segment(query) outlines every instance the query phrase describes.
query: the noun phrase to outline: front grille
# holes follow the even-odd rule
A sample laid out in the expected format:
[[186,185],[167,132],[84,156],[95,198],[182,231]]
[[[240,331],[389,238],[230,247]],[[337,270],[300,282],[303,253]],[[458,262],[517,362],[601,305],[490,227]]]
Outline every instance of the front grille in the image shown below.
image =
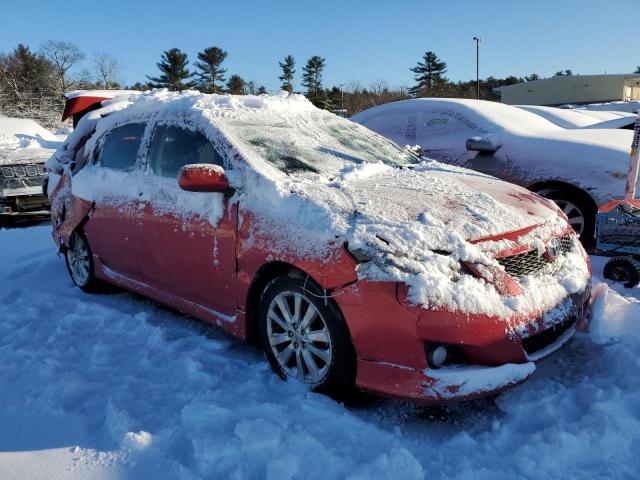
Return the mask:
[[522,345],[527,354],[530,355],[539,351],[552,344],[568,330],[576,321],[575,317],[571,317],[566,320],[542,332],[529,337],[522,341]]
[[[537,250],[531,250],[526,252],[510,256],[496,259],[504,268],[507,273],[512,277],[518,279],[525,276],[538,274],[547,266],[552,263],[543,255],[539,255]],[[566,233],[560,240],[560,254],[570,252],[574,246],[572,234]]]
[[10,179],[16,178],[33,177],[43,176],[45,172],[44,171],[44,166],[37,164],[33,164],[31,165],[8,165],[0,167],[0,175],[5,178]]

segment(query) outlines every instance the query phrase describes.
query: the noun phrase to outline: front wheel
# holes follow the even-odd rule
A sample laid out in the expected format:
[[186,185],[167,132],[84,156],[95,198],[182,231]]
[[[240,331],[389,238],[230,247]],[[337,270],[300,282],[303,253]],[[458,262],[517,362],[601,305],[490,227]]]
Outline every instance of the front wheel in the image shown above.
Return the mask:
[[262,344],[266,355],[274,371],[284,379],[293,378],[309,385],[315,390],[337,396],[343,396],[352,392],[355,381],[356,365],[356,357],[347,326],[336,308],[322,296],[322,291],[310,280],[305,282],[303,278],[286,276],[274,279],[267,286],[262,296],[259,311]]
[[71,278],[74,284],[86,292],[94,292],[98,290],[100,286],[100,281],[95,277],[94,273],[92,253],[86,238],[83,234],[76,230],[70,235],[65,253],[65,258],[68,271]]

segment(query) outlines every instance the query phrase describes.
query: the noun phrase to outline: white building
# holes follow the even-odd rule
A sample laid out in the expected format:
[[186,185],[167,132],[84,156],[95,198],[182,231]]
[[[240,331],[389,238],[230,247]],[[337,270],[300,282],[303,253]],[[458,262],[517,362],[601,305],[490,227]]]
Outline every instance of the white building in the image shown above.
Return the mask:
[[528,82],[505,86],[494,89],[495,92],[500,94],[502,103],[514,105],[548,105],[552,106],[566,104],[598,103],[602,102],[640,100],[640,74],[613,74],[611,75],[581,75],[559,76]]

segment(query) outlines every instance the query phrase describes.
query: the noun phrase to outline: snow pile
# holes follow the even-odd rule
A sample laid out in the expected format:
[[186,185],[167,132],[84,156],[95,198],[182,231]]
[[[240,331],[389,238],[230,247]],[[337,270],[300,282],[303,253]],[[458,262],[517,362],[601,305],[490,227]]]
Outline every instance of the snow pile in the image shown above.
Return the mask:
[[[423,408],[389,400],[364,398],[359,403],[343,406],[294,382],[282,382],[271,371],[262,354],[217,331],[127,292],[88,296],[71,285],[62,259],[56,256],[48,226],[0,231],[0,455],[0,470],[3,480],[31,478],[70,479],[116,478],[163,479],[245,478],[250,479],[404,478],[409,480],[427,478],[492,480],[497,478],[568,479],[634,478],[640,466],[637,453],[640,442],[640,376],[633,374],[640,366],[640,328],[640,288],[609,291],[593,324],[600,334],[578,334],[565,348],[538,364],[535,374],[523,384],[497,398],[444,408]],[[603,261],[597,261],[596,275],[601,273]]]

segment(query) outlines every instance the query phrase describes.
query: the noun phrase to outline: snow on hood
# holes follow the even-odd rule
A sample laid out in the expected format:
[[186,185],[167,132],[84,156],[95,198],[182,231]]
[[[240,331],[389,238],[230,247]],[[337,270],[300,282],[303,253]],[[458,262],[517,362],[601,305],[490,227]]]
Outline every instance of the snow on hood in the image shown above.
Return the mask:
[[[492,253],[469,241],[538,225],[532,236],[543,240],[569,227],[553,204],[522,189],[481,174],[431,161],[419,163],[417,159],[391,142],[361,126],[316,108],[301,95],[259,96],[206,95],[191,91],[180,93],[158,90],[107,101],[102,108],[87,114],[47,166],[53,170],[67,167],[72,145],[95,130],[84,149],[89,155],[98,137],[112,127],[131,121],[158,120],[201,130],[229,158],[235,158],[234,168],[226,172],[230,185],[238,189],[231,202],[239,202],[242,222],[246,213],[252,214],[250,241],[268,241],[267,248],[276,256],[283,252],[330,261],[332,251],[344,243],[351,249],[360,249],[373,260],[357,266],[359,278],[405,282],[409,287],[410,300],[426,308],[443,307],[470,312],[482,312],[508,317],[518,312],[551,308],[570,294],[586,286],[589,271],[579,251],[563,256],[555,272],[533,280],[521,297],[507,299],[500,296],[492,285],[461,271],[460,260],[497,266]],[[194,203],[177,199],[172,209],[194,210]],[[220,216],[204,210],[199,216],[212,221]],[[212,211],[222,205],[221,195],[217,206],[201,204]],[[74,185],[76,192],[84,189]]]
[[34,163],[42,163],[49,158],[61,144],[53,134],[42,127],[34,121],[29,119],[24,119],[0,117],[0,165]]
[[[296,244],[303,254],[311,239],[346,241],[351,251],[361,251],[370,260],[357,266],[358,278],[376,281],[399,281],[409,286],[409,301],[424,308],[444,307],[454,311],[490,314],[506,318],[522,313],[550,309],[564,300],[569,293],[575,293],[585,288],[590,276],[579,246],[557,262],[555,272],[526,280],[525,292],[518,297],[504,298],[491,285],[462,271],[460,262],[465,261],[500,267],[493,257],[493,245],[485,249],[482,243],[472,244],[468,240],[500,234],[538,225],[529,241],[534,244],[566,230],[567,226],[552,203],[516,186],[473,172],[430,161],[413,168],[368,164],[346,171],[327,186],[318,179],[296,179],[275,203],[265,196],[256,202],[248,191],[244,201],[252,204],[262,218],[270,218],[269,227],[278,229],[282,249],[289,249]],[[513,329],[518,328],[518,321],[514,320]]]

